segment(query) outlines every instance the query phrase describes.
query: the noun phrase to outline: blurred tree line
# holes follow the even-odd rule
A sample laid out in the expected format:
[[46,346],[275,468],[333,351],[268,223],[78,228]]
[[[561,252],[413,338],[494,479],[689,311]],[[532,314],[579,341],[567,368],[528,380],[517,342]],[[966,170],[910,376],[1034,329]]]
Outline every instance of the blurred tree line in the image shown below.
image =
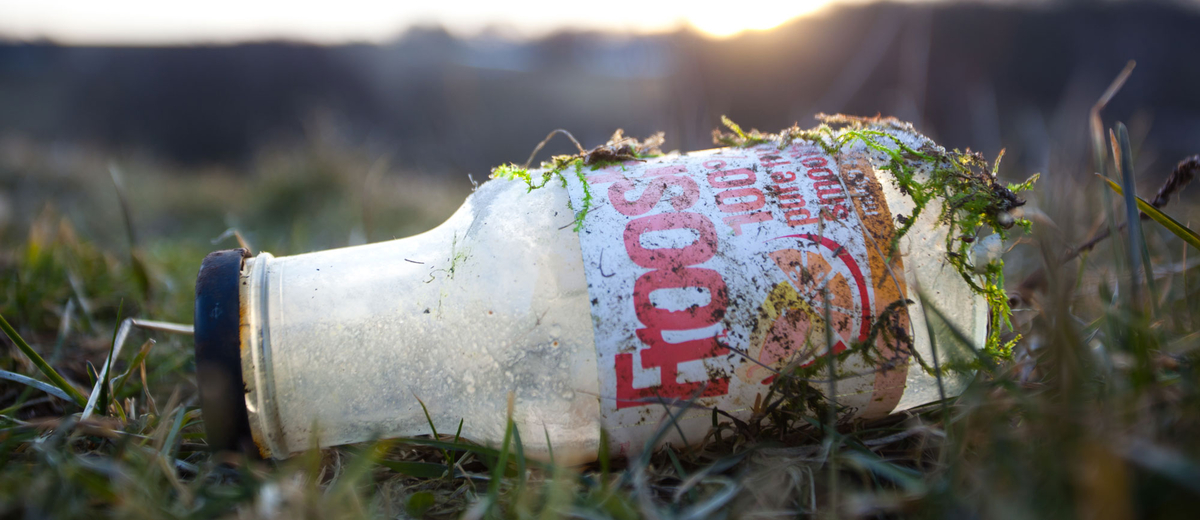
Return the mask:
[[[496,31],[461,40],[438,28],[413,28],[388,44],[327,46],[282,42],[166,47],[67,47],[38,42],[0,44],[0,136],[21,135],[41,142],[76,143],[148,153],[157,158],[186,165],[244,165],[264,146],[299,142],[312,132],[333,132],[341,139],[366,146],[405,168],[464,181],[467,172],[479,179],[497,163],[523,160],[534,145],[553,128],[567,128],[589,146],[601,143],[618,126],[635,136],[666,130],[668,148],[697,149],[711,146],[709,133],[724,113],[746,126],[772,130],[797,122],[809,126],[816,111],[892,115],[908,120],[949,147],[973,148],[992,157],[1007,145],[1009,162],[1028,172],[1052,169],[1048,136],[1084,147],[1086,111],[1128,59],[1137,59],[1138,70],[1106,114],[1144,126],[1144,138],[1166,165],[1195,150],[1200,138],[1200,57],[1200,10],[1166,2],[1062,2],[1032,6],[946,3],[917,5],[885,3],[832,8],[769,31],[716,41],[689,30],[646,36],[565,32],[530,41],[512,40]],[[569,150],[564,142],[549,151]]]

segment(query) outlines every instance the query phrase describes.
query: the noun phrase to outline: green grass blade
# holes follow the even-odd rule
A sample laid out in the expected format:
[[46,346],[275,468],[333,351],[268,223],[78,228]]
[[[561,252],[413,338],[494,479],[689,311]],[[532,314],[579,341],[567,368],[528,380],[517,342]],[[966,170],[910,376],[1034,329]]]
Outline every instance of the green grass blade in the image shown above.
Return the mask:
[[179,433],[183,426],[186,413],[186,407],[180,406],[175,416],[174,421],[166,439],[161,448],[160,453],[169,458],[173,458],[173,453],[175,449],[177,441],[179,437]]
[[507,418],[507,424],[501,448],[498,454],[495,466],[492,468],[492,472],[487,491],[488,510],[498,505],[499,501],[499,489],[501,482],[504,478],[508,461],[510,446],[512,442],[515,425],[512,419],[512,395],[510,392],[509,399],[509,404]]
[[674,451],[669,445],[664,450],[667,454],[670,461],[673,467],[681,480],[686,480],[688,476],[677,456]]
[[524,453],[523,443],[520,436],[519,429],[514,424],[513,431],[513,450],[519,470],[522,474],[524,472],[526,459]]
[[[1133,153],[1127,129],[1123,123],[1117,122],[1117,129],[1118,143],[1121,149],[1121,162],[1120,167],[1123,174],[1122,182],[1126,191],[1124,195],[1127,203],[1131,234],[1137,234],[1136,249],[1133,254],[1138,255],[1142,266],[1146,284],[1151,296],[1150,303],[1153,310],[1159,299],[1152,272],[1152,265],[1148,248],[1136,205],[1136,188],[1134,184]],[[1132,274],[1136,276],[1136,272]]]
[[[458,444],[460,441],[463,425],[465,420],[461,418],[455,434],[453,441],[454,444]],[[453,466],[457,465],[459,461],[462,461],[461,457],[457,457],[450,461],[451,469],[453,473]]]
[[681,512],[677,519],[682,520],[701,520],[715,517],[720,508],[735,498],[740,487],[737,482],[728,477],[720,476],[712,476],[707,479],[712,484],[722,484],[720,488],[705,501],[691,506]]
[[[831,517],[839,518],[838,508],[841,501],[838,478],[839,474],[838,451],[842,440],[837,433],[838,409],[837,396],[837,357],[834,353],[833,328],[827,324],[834,323],[831,317],[831,307],[828,286],[821,291],[822,298],[825,335],[825,343],[828,373],[828,415],[827,419],[829,427],[824,442],[828,442],[829,450],[829,455],[827,467],[828,473],[828,485],[829,501],[828,505]],[[940,370],[937,370],[937,351],[933,348],[932,353],[938,378],[939,392],[944,400],[944,394],[941,388],[941,379]],[[931,347],[933,344],[932,331],[930,337]]]
[[526,472],[527,468],[523,445],[518,428],[514,424],[513,431],[513,444],[517,467],[518,477],[518,496],[524,489],[526,482]]
[[422,491],[411,494],[408,500],[405,509],[409,516],[415,518],[421,518],[425,517],[426,512],[434,506],[436,502],[434,494],[427,491]]
[[121,422],[127,422],[128,418],[125,412],[118,399],[116,399],[114,393],[114,397],[111,398],[111,405],[114,411]]
[[601,479],[601,486],[607,488],[610,471],[610,466],[609,437],[606,429],[601,428],[600,433],[600,437],[598,449],[598,460],[600,465]]
[[549,435],[548,430],[543,422],[543,429],[546,442],[547,446],[548,455],[548,459],[549,463],[552,467],[555,466],[555,462],[552,443]]
[[[1140,222],[1135,201],[1136,199],[1135,187],[1132,179],[1131,158],[1124,155],[1115,133],[1111,129],[1109,135],[1115,163],[1121,178],[1123,189],[1122,193],[1125,204],[1126,216],[1126,222],[1129,227],[1127,247],[1127,259],[1129,263],[1132,300],[1136,306],[1140,300],[1140,284],[1137,275],[1141,267],[1142,257],[1139,253],[1141,246]],[[1116,127],[1117,132],[1124,133],[1125,129],[1124,124],[1118,123]]]
[[102,414],[107,414],[109,410],[111,371],[114,354],[118,352],[116,350],[118,335],[122,324],[123,302],[123,298],[119,303],[116,321],[110,346],[105,366],[102,372],[99,376],[101,380],[98,407]]
[[[660,424],[656,430],[645,442],[641,453],[635,464],[631,466],[645,468],[649,467],[655,448],[658,444],[672,427],[677,427],[677,422],[685,411],[691,409],[700,396],[702,392],[696,392],[693,396],[681,405],[679,414],[671,413],[670,407],[666,407],[667,419]],[[628,471],[622,474],[622,484],[626,483],[626,479],[632,474]]]
[[440,464],[425,462],[378,460],[377,463],[395,472],[409,476],[423,478],[439,478],[446,474],[446,467]]
[[431,429],[434,438],[436,439],[440,438],[433,421],[428,411],[426,406],[420,398],[414,394],[414,397],[418,402],[422,409],[426,419]]
[[37,352],[32,349],[4,318],[0,315],[0,326],[9,338],[34,364],[54,385],[70,396],[70,400],[82,407],[86,405],[87,398],[70,384],[51,367]]
[[37,389],[64,400],[68,401],[72,401],[71,397],[60,389],[48,384],[23,375],[4,370],[0,370],[0,379],[4,379],[28,386]]
[[[423,411],[426,419],[431,429],[434,438],[440,440],[440,436],[437,431],[434,422],[431,417],[424,402],[414,393],[413,395],[417,400]],[[452,474],[455,461],[447,450],[442,449],[443,455],[447,462],[447,468]],[[461,433],[462,422],[460,418],[459,433]],[[455,441],[457,442],[458,434],[456,433]]]
[[684,494],[688,495],[689,499],[694,502],[698,499],[697,486],[715,475],[718,475],[736,466],[754,451],[754,447],[722,458],[717,460],[710,465],[690,475],[684,473],[673,454],[671,456],[672,462],[676,469],[682,482],[674,491],[671,499],[678,504]]
[[[938,394],[942,409],[942,420],[949,420],[949,414],[947,400],[937,345],[936,338],[929,314],[925,314],[924,320],[930,347],[931,354],[937,385]],[[928,303],[923,294],[919,294],[923,307],[927,305]]]
[[[1188,244],[1200,251],[1200,234],[1175,220],[1139,197],[1136,198],[1137,207],[1150,218],[1154,220]],[[1123,195],[1123,191],[1122,187],[1111,180],[1101,176],[1107,183],[1112,190],[1118,194]]]
[[[673,449],[668,446],[665,450],[673,467],[675,470],[680,480],[686,482],[690,476],[688,474],[684,469]],[[694,487],[687,490],[688,497],[693,501],[697,500],[698,496]],[[676,493],[674,497],[674,501],[678,501],[680,497],[679,493]]]
[[883,478],[899,486],[907,492],[914,495],[919,495],[926,492],[927,486],[922,480],[922,474],[916,470],[886,461],[872,452],[864,450],[849,450],[841,455],[844,460],[879,477]]
[[151,288],[149,272],[140,254],[140,244],[134,228],[131,207],[123,180],[123,174],[115,164],[109,164],[109,170],[118,200],[129,244],[129,251],[131,271],[143,297],[149,301]]
[[113,384],[113,394],[114,398],[118,398],[128,380],[131,376],[145,360],[150,350],[156,343],[154,339],[148,339],[142,346],[126,372],[116,378]]

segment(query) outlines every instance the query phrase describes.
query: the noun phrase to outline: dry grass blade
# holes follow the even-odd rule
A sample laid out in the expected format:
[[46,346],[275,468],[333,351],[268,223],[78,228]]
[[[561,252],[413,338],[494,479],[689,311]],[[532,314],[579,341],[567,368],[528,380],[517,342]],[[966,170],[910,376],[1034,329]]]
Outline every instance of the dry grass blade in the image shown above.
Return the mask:
[[585,150],[576,138],[568,131],[564,129],[555,129],[548,134],[534,149],[527,160],[523,165],[523,169],[528,169],[536,157],[538,152],[556,135],[559,134],[565,135],[576,147],[580,154],[586,154]]
[[1150,205],[1156,208],[1161,208],[1165,206],[1173,195],[1180,191],[1190,183],[1200,171],[1200,155],[1194,155],[1179,162],[1168,178],[1160,188],[1155,197],[1150,201]]
[[215,245],[226,239],[231,237],[235,238],[240,248],[244,249],[253,254],[253,250],[248,242],[237,228],[231,227],[215,238],[210,242]]
[[718,476],[705,478],[705,483],[721,484],[721,488],[705,501],[694,505],[683,511],[677,518],[683,520],[697,520],[710,518],[717,513],[719,509],[735,497],[740,487],[736,481],[727,477]]
[[53,352],[50,357],[51,362],[56,362],[61,356],[63,346],[72,329],[72,318],[75,312],[76,298],[68,298],[64,308]]
[[1104,161],[1103,154],[1104,147],[1103,124],[1100,113],[1120,90],[1132,73],[1136,65],[1136,61],[1130,60],[1105,91],[1091,109],[1089,116],[1089,122],[1095,159],[1094,167],[1099,170]]
[[132,319],[132,325],[144,329],[183,335],[194,335],[194,327],[190,325],[150,320]]

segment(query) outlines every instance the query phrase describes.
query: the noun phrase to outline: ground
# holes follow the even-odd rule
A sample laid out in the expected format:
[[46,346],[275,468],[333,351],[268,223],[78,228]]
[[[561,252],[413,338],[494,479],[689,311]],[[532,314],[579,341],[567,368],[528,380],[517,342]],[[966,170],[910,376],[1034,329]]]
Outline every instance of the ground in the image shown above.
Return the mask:
[[[1009,260],[1008,290],[1021,339],[1011,360],[983,356],[975,382],[960,396],[881,421],[825,423],[823,396],[803,382],[782,377],[753,420],[741,422],[714,413],[715,433],[700,447],[672,447],[633,460],[611,459],[572,468],[525,459],[517,430],[502,447],[476,447],[447,434],[314,451],[280,462],[212,454],[206,449],[189,337],[137,330],[131,335],[121,359],[112,364],[112,400],[83,422],[79,405],[14,381],[0,381],[0,517],[238,518],[503,517],[671,518],[828,516],[833,517],[1185,517],[1200,494],[1200,322],[1200,253],[1154,220],[1141,220],[1144,248],[1131,249],[1125,232],[1064,263],[1068,247],[1127,219],[1123,199],[1089,173],[1094,169],[1122,182],[1111,159],[1096,169],[1084,159],[1061,172],[1043,172],[1043,183],[1029,197],[1033,233],[1017,235]],[[308,150],[267,152],[244,172],[177,170],[136,156],[109,164],[104,154],[79,153],[66,160],[34,145],[0,162],[1,213],[0,314],[49,367],[84,394],[103,365],[119,321],[127,317],[191,323],[194,275],[205,252],[237,244],[234,234],[212,241],[232,227],[255,249],[287,254],[411,234],[433,225],[454,209],[470,187],[394,170],[355,150],[314,144]],[[14,341],[5,340],[0,369],[53,384]],[[1165,210],[1186,225],[1199,209],[1178,196]],[[1143,191],[1152,194],[1167,171],[1139,172]],[[1018,182],[1036,172],[1000,172]],[[1130,270],[1139,260],[1150,265],[1143,273]]]

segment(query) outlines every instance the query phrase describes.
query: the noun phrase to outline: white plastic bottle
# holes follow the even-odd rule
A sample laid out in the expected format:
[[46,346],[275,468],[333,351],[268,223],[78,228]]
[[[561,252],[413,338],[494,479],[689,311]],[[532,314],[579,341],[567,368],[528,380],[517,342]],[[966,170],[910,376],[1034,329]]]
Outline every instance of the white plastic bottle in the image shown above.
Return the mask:
[[[892,317],[924,360],[932,359],[925,314],[917,294],[918,285],[950,320],[932,327],[943,360],[956,342],[947,327],[953,325],[981,348],[988,330],[987,305],[946,261],[946,227],[938,223],[938,201],[931,202],[899,242],[899,255],[888,255],[898,215],[913,215],[913,203],[882,168],[889,154],[852,140],[833,156],[814,143],[798,140],[782,148],[774,143],[665,156],[596,169],[565,170],[566,188],[556,181],[530,191],[523,182],[495,179],[480,186],[448,221],[426,233],[403,239],[287,257],[220,252],[207,257],[197,285],[197,360],[210,442],[228,446],[251,437],[263,456],[284,457],[313,447],[431,433],[419,397],[440,433],[456,431],[474,442],[499,444],[505,431],[509,394],[527,454],[545,452],[547,437],[558,461],[595,458],[604,427],[614,453],[637,451],[665,417],[665,404],[699,397],[664,442],[697,442],[710,426],[712,406],[744,418],[780,368],[823,362],[826,351],[825,294],[836,353],[868,337],[872,324],[894,301],[912,300]],[[838,365],[837,401],[856,416],[879,417],[938,399],[937,383],[889,333],[878,336],[871,364],[854,355]],[[876,127],[914,149],[937,146],[904,125],[889,123]],[[949,375],[942,387],[947,396],[960,393],[965,377]],[[587,211],[576,232],[577,209]]]

